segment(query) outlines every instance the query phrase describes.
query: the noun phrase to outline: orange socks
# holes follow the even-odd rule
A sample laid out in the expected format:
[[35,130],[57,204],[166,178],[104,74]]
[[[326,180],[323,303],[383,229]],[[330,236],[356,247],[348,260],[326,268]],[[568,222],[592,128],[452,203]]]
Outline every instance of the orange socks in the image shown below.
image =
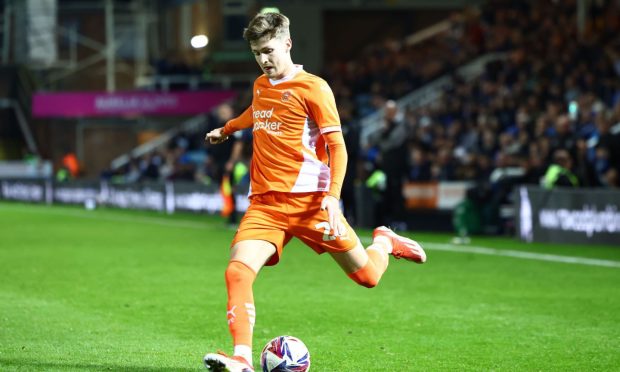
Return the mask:
[[[229,328],[235,348],[235,355],[239,354],[251,362],[251,353],[253,329],[256,315],[254,304],[252,286],[257,274],[243,263],[236,261],[231,261],[226,269],[225,276],[228,294],[227,316]],[[360,285],[371,288],[377,285],[388,264],[388,256],[384,249],[377,246],[371,246],[366,251],[369,258],[365,266],[353,273],[347,275]]]
[[372,246],[366,250],[369,259],[365,266],[353,273],[348,274],[349,277],[362,286],[369,288],[375,287],[378,283],[381,277],[387,268],[388,262],[388,257],[386,252],[382,249],[378,249]]
[[245,345],[251,349],[252,341],[253,328],[255,321],[255,311],[252,288],[256,273],[243,263],[236,261],[231,261],[228,266],[225,273],[226,282],[228,293],[228,306],[227,313],[228,323],[235,347],[239,345]]

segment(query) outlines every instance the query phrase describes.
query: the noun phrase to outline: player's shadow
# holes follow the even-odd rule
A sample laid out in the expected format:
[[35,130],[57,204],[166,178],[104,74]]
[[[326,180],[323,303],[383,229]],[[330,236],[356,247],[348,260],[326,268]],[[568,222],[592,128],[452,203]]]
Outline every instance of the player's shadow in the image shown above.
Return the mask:
[[90,363],[77,363],[50,361],[42,361],[18,359],[10,359],[0,358],[0,371],[7,367],[15,367],[24,370],[77,370],[100,371],[118,371],[141,372],[157,372],[180,371],[195,371],[201,369],[198,364],[196,368],[178,367],[135,366],[127,365],[104,364]]

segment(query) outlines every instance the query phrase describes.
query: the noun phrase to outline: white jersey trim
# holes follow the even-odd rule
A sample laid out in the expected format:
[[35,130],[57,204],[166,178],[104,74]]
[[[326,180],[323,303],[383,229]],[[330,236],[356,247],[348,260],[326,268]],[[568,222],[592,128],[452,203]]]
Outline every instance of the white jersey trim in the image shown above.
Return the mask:
[[293,72],[286,76],[280,79],[276,80],[269,79],[269,83],[270,82],[272,86],[288,81],[294,78],[297,73],[303,70],[303,65],[294,65],[294,67]]
[[339,125],[335,125],[333,126],[329,126],[321,128],[320,131],[321,134],[324,134],[332,132],[338,132],[342,131],[341,126]]
[[300,169],[298,177],[291,191],[293,193],[323,191],[329,191],[330,177],[330,169],[322,162],[303,151],[302,153],[304,160]]
[[316,157],[316,144],[320,132],[318,126],[308,118],[306,118],[302,138],[302,144],[303,146],[302,153],[304,160],[300,168],[299,173],[291,192],[301,192],[328,191],[330,183],[330,168]]

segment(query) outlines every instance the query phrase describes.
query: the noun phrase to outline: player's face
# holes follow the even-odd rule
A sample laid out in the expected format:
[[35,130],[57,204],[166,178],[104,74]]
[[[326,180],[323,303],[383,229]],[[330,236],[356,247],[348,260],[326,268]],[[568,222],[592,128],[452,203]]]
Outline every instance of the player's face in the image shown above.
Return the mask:
[[268,78],[276,80],[284,77],[291,73],[294,67],[290,55],[290,50],[292,43],[290,38],[280,39],[282,38],[276,38],[268,39],[264,38],[250,43],[251,50],[254,55],[257,62]]

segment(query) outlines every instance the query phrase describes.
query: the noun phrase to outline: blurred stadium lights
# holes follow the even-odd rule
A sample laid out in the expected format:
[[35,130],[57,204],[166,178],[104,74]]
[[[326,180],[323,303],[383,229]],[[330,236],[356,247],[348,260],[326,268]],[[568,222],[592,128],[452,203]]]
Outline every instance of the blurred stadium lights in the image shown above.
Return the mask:
[[311,1],[305,0],[270,0],[271,5],[282,5],[284,8],[292,6],[307,6],[311,5],[323,8],[342,9],[366,9],[371,8],[375,9],[398,8],[426,8],[443,9],[462,8],[468,6],[476,6],[482,4],[485,0],[400,0],[396,1],[392,0],[315,0]]
[[209,41],[208,37],[205,35],[196,35],[192,37],[190,42],[192,47],[195,49],[200,49],[205,47],[208,45]]
[[268,13],[280,13],[280,12],[279,8],[275,7],[263,7],[260,11],[261,14]]

